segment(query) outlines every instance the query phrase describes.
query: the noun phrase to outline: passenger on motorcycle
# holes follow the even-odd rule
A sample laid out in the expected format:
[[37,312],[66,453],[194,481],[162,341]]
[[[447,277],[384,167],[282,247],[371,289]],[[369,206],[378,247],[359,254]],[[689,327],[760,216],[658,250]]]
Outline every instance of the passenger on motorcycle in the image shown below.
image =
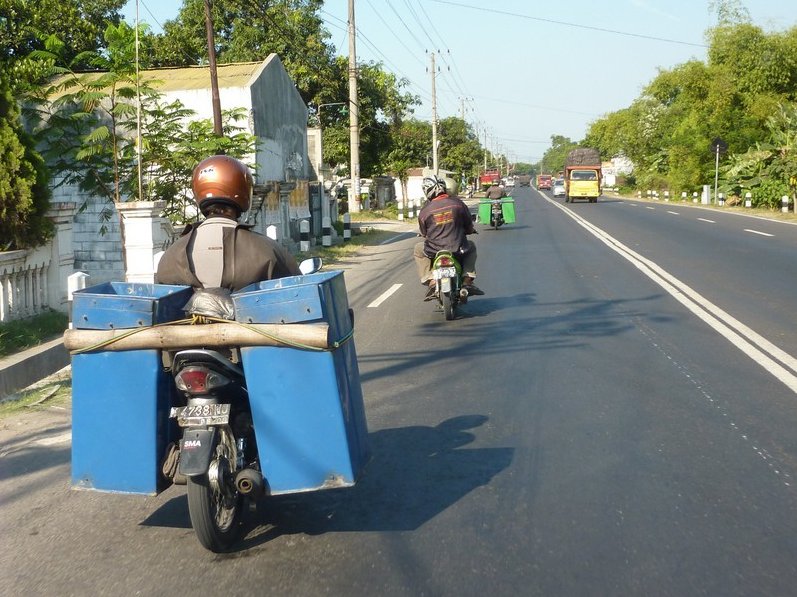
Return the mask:
[[301,274],[293,256],[274,240],[250,230],[248,226],[236,222],[243,212],[249,209],[253,190],[253,179],[247,166],[238,160],[225,155],[215,155],[200,162],[193,171],[192,186],[194,199],[205,218],[201,223],[188,227],[180,238],[166,250],[159,262],[155,278],[155,283],[191,285],[195,288],[224,288],[234,291],[260,281]]
[[503,185],[499,185],[493,184],[487,189],[486,194],[486,198],[491,200],[496,199],[500,199],[506,196],[506,194]]
[[429,287],[424,300],[433,300],[435,291],[435,284],[431,273],[432,260],[438,251],[451,251],[459,262],[464,273],[463,288],[467,290],[469,295],[481,295],[485,293],[473,284],[476,275],[475,268],[477,255],[475,243],[467,239],[466,235],[475,232],[469,209],[461,199],[447,195],[446,182],[435,176],[423,178],[422,187],[427,202],[418,214],[419,233],[425,240],[416,244],[414,248],[414,257],[421,283]]

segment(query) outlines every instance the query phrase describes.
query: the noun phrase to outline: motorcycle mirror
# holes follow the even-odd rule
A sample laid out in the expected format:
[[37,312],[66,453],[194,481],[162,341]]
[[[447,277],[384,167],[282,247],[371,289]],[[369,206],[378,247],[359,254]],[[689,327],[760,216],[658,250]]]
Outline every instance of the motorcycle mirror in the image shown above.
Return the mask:
[[320,257],[312,257],[304,260],[299,264],[299,268],[303,276],[310,274],[315,273],[321,269],[323,262]]

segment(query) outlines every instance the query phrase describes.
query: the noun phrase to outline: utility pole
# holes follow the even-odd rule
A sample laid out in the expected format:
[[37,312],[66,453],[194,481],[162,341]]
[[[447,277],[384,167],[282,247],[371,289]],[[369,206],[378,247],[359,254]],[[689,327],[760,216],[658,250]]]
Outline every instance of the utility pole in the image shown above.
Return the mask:
[[437,122],[436,88],[436,77],[435,54],[434,51],[430,53],[431,61],[431,83],[432,105],[432,134],[433,156],[433,172],[436,177],[439,171],[438,156]]
[[351,186],[351,194],[349,202],[349,212],[360,212],[360,174],[359,151],[359,114],[357,80],[356,49],[355,36],[356,37],[354,0],[348,0],[348,24],[349,46],[349,93],[350,115],[350,160]]
[[209,68],[211,81],[214,134],[219,137],[223,136],[222,121],[217,73],[214,31],[211,13],[212,0],[204,0],[206,29],[208,50]]
[[136,0],[135,49],[136,77],[136,99],[137,121],[137,141],[136,145],[137,163],[137,173],[138,199],[144,201],[143,190],[142,153],[141,108],[140,79],[139,54],[139,0]]

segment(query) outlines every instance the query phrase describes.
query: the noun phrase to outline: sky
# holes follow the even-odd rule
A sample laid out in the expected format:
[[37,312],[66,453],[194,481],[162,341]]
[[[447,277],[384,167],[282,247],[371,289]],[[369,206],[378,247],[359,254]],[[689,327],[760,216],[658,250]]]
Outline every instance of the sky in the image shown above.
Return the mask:
[[[381,62],[385,69],[408,81],[406,90],[420,97],[423,103],[415,109],[415,117],[429,121],[432,116],[431,53],[435,53],[438,118],[464,116],[488,148],[515,161],[534,163],[540,160],[555,134],[577,141],[583,139],[591,123],[603,115],[629,106],[658,74],[690,60],[706,58],[705,32],[717,22],[709,10],[709,0],[569,0],[565,2],[546,0],[355,0],[358,61]],[[797,27],[797,2],[790,0],[742,0],[754,23],[770,33]],[[348,0],[326,0],[320,14],[339,55],[348,55]],[[165,21],[176,17],[183,0],[138,0],[139,19],[158,33]],[[122,14],[132,25],[135,21],[136,0],[129,0]]]

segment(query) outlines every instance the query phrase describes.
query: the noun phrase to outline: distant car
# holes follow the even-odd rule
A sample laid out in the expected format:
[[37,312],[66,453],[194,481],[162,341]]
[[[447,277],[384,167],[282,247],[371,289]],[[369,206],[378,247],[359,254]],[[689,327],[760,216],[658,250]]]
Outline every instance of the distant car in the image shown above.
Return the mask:
[[563,179],[556,179],[553,184],[552,188],[554,197],[562,196],[566,195],[565,187]]
[[515,185],[515,179],[512,177],[508,177],[510,178],[507,178],[505,183],[505,187],[514,187]]

